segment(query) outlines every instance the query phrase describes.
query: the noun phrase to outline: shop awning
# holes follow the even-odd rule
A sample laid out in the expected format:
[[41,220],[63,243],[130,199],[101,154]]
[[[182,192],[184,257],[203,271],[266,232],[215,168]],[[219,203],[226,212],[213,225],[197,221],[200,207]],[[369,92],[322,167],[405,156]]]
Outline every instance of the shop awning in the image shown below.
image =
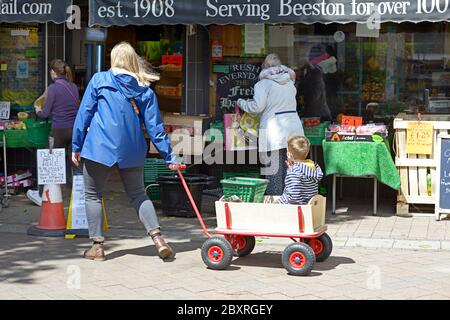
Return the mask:
[[61,23],[66,21],[69,15],[67,12],[69,7],[72,5],[72,0],[2,0],[0,3],[0,22],[18,23],[19,22],[27,23],[34,22],[41,23],[50,22]]
[[235,24],[258,23],[339,23],[358,22],[362,23],[395,22],[450,21],[450,0],[307,0],[131,0],[127,1],[113,0],[90,0],[89,25],[112,26],[136,25],[181,24]]

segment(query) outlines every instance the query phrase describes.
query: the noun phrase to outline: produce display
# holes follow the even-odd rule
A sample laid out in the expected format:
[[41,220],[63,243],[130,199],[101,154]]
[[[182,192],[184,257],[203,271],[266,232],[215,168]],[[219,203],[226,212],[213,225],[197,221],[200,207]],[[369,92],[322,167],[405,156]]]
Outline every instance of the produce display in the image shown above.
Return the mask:
[[9,130],[26,130],[26,124],[21,121],[11,121],[7,123],[6,124],[6,129]]
[[1,91],[1,100],[6,101],[10,101],[12,106],[28,106],[33,105],[33,104],[35,100],[39,95],[40,94],[35,91],[23,90],[19,90],[17,91],[6,88]]
[[384,99],[384,84],[380,82],[373,81],[369,81],[369,82],[364,83],[362,89],[362,99],[367,102],[382,102]]

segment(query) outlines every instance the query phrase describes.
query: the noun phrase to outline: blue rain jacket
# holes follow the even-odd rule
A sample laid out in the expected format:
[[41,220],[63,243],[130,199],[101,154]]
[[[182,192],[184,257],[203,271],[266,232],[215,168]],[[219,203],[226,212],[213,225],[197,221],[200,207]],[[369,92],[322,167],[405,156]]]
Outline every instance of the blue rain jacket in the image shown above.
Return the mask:
[[[143,166],[148,149],[142,128],[143,121],[149,137],[167,164],[176,163],[176,157],[172,150],[169,139],[164,129],[156,96],[149,87],[139,85],[137,79],[130,74],[107,71],[95,74],[89,83],[84,95],[74,123],[72,142],[72,152],[81,152],[81,157],[103,164],[110,167],[116,164],[121,168],[126,168]],[[139,110],[139,116],[134,110],[130,101],[133,97]]]

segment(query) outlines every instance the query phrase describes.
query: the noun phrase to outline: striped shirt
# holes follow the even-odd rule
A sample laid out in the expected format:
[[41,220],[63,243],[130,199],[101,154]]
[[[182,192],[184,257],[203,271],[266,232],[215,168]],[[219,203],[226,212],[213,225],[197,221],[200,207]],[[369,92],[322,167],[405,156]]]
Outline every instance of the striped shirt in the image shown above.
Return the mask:
[[314,169],[304,163],[296,162],[292,167],[287,170],[287,174],[285,180],[285,188],[283,194],[279,199],[279,204],[301,204],[299,205],[307,204],[312,197],[318,194],[318,185],[323,176],[323,172],[318,164],[314,162]]

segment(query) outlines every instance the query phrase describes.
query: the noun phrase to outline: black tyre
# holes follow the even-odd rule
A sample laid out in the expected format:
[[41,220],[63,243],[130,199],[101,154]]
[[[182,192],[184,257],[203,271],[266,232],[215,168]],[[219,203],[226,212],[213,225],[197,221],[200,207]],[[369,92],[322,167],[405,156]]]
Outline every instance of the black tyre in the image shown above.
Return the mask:
[[318,238],[312,239],[307,239],[306,242],[313,250],[316,256],[316,261],[318,262],[322,262],[326,260],[331,254],[333,247],[332,241],[330,237],[325,233]]
[[248,255],[252,252],[255,247],[255,242],[256,244],[255,237],[253,236],[243,236],[238,235],[234,236],[228,236],[227,239],[231,244],[233,249],[234,256],[241,257],[247,256]]
[[210,268],[216,270],[222,270],[227,268],[231,263],[233,256],[233,250],[231,244],[223,238],[216,237],[206,240],[202,246],[201,250],[201,254],[203,262]]
[[316,260],[316,257],[311,247],[304,243],[297,242],[292,244],[291,244],[283,251],[282,258],[282,263],[284,267],[290,274],[300,276],[306,275],[310,273],[313,267]]

